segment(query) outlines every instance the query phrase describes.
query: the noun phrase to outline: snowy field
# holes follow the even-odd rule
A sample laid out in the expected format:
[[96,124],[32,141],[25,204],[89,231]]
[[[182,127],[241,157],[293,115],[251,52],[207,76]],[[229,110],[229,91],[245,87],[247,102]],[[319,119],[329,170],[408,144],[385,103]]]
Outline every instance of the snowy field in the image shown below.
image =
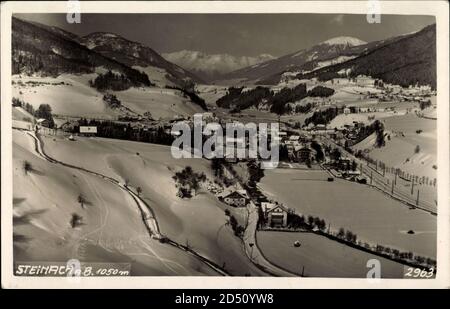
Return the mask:
[[[306,277],[331,277],[354,278],[365,278],[369,269],[366,263],[371,259],[376,259],[380,261],[381,265],[381,274],[382,278],[403,278],[403,273],[404,265],[360,250],[355,249],[324,237],[311,233],[272,232],[265,231],[261,232],[257,232],[257,239],[258,245],[268,260],[284,268],[296,273],[301,274],[303,270]],[[297,240],[301,243],[301,247],[296,247],[292,244]]]
[[[93,78],[96,74],[78,75],[62,75],[57,78],[47,77],[20,77],[16,75],[13,78],[12,96],[31,104],[36,109],[42,104],[50,104],[53,113],[74,116],[78,116],[111,118],[115,117],[117,113],[112,110],[108,109],[102,100],[102,94],[96,91],[95,89],[88,86],[88,81]],[[33,87],[31,83],[37,83]],[[61,81],[65,85],[60,85]]]
[[228,220],[224,212],[227,207],[232,213],[236,210],[220,202],[212,194],[202,189],[198,195],[190,199],[181,199],[177,197],[175,183],[172,177],[174,173],[189,165],[197,172],[203,172],[212,180],[212,175],[209,161],[202,159],[173,159],[170,153],[170,148],[165,146],[118,140],[94,138],[79,138],[74,142],[69,141],[62,138],[44,137],[45,150],[53,157],[63,161],[90,169],[123,181],[128,180],[131,188],[142,187],[142,198],[148,202],[155,212],[162,234],[182,244],[187,245],[206,257],[214,261],[221,266],[225,265],[225,269],[234,275],[265,275],[251,263],[245,255],[241,240],[234,236],[230,226],[226,224]]
[[[36,154],[32,138],[24,133],[13,130],[13,169],[14,257],[15,261],[43,261],[66,262],[70,259],[76,258],[83,262],[131,263],[131,275],[218,275],[213,270],[190,255],[171,246],[163,245],[149,236],[136,205],[128,193],[108,181],[90,174],[47,162]],[[73,212],[83,217],[83,224],[73,229],[69,223]],[[23,164],[26,159],[34,170],[25,175]],[[84,207],[78,202],[78,197],[81,193],[85,200]]]
[[[407,172],[415,175],[428,177],[432,179],[436,177],[437,171],[433,166],[437,164],[437,124],[436,120],[420,118],[411,113],[406,115],[388,117],[382,120],[386,131],[390,133],[391,139],[386,139],[386,145],[381,148],[373,148],[374,137],[368,137],[368,140],[354,146],[354,150],[369,150],[368,155],[372,158],[383,162],[388,166],[397,167]],[[417,145],[420,149],[418,153],[415,152]],[[415,132],[418,130],[422,131],[419,133]]]
[[175,115],[190,116],[196,113],[204,111],[199,106],[192,103],[186,98],[182,98],[182,93],[178,90],[158,88],[151,87],[153,88],[131,88],[127,90],[114,93],[123,104],[135,112],[142,114],[149,111],[154,119],[173,119]]
[[[88,85],[90,79],[95,78],[96,74],[73,75],[64,74],[56,78],[48,77],[37,77],[13,76],[13,96],[33,105],[36,110],[40,104],[46,103],[50,105],[54,114],[94,118],[116,118],[121,112],[108,108],[103,100],[103,94]],[[171,119],[176,115],[180,115],[187,116],[202,111],[199,106],[189,102],[187,98],[183,98],[181,92],[177,90],[153,87],[148,87],[144,88],[131,88],[127,90],[118,92],[112,92],[120,99],[122,104],[133,111],[142,114],[149,110],[154,119],[165,118]]]
[[[436,217],[420,210],[411,210],[405,205],[368,186],[336,178],[334,182],[327,182],[328,173],[324,171],[309,171],[289,169],[276,169],[274,170],[266,170],[260,186],[267,194],[290,208],[295,209],[299,214],[318,216],[324,219],[331,229],[336,231],[341,227],[348,229],[357,234],[359,240],[370,243],[380,244],[405,251],[409,251],[433,258],[436,256]],[[415,235],[407,234],[407,230],[415,230]]]

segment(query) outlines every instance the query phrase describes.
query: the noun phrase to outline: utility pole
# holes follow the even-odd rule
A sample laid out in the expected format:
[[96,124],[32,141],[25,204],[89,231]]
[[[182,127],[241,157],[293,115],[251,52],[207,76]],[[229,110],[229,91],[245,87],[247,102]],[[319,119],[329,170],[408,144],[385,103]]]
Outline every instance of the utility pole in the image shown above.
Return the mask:
[[395,173],[395,179],[394,182],[396,186],[397,180],[397,176],[398,170],[396,170]]
[[412,177],[412,182],[411,191],[411,195],[413,195],[414,183],[414,177]]
[[392,186],[391,193],[393,196],[394,192],[394,182],[392,182]]
[[416,206],[418,206],[419,202],[419,195],[420,189],[419,191],[418,189],[417,194]]

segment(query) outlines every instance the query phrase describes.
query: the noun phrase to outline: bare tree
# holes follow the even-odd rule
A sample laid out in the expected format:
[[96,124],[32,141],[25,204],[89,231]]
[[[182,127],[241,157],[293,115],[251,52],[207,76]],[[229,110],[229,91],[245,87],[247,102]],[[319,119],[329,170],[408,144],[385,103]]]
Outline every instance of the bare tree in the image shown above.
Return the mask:
[[28,173],[33,171],[33,168],[30,162],[28,161],[24,161],[23,164],[23,168],[25,172],[25,174],[29,174]]
[[79,194],[79,195],[77,199],[78,203],[80,204],[83,209],[84,209],[84,206],[86,202],[86,200],[82,194]]

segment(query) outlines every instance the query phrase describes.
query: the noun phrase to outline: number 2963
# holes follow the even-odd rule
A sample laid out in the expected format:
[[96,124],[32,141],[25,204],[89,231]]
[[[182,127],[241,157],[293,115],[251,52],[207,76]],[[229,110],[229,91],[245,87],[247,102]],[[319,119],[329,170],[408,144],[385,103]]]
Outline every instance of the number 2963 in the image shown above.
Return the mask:
[[436,272],[434,268],[424,269],[412,267],[405,267],[404,274],[404,278],[412,278],[412,279],[416,278],[427,279],[434,278],[435,276],[435,272]]

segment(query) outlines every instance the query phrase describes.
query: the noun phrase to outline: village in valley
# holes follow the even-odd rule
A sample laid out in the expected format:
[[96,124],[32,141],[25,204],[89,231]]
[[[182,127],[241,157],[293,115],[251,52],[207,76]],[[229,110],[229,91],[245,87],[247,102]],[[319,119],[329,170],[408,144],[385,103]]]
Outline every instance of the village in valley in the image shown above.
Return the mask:
[[[436,86],[420,82],[404,85],[339,68],[347,62],[337,61],[323,75],[311,76],[324,68],[319,66],[313,70],[298,68],[283,73],[275,84],[223,80],[212,83],[186,83],[184,79],[153,64],[140,71],[148,74],[151,85],[140,84],[126,89],[98,88],[98,76],[109,76],[122,67],[105,70],[107,63],[89,73],[64,73],[58,77],[27,75],[24,69],[13,75],[13,128],[15,176],[14,198],[19,200],[16,215],[24,219],[31,211],[45,208],[35,203],[47,203],[41,192],[45,192],[52,209],[32,222],[40,223],[17,226],[16,234],[28,239],[17,241],[17,254],[23,259],[65,259],[64,249],[81,259],[117,257],[136,263],[134,271],[138,275],[214,275],[334,277],[365,277],[367,259],[378,258],[383,266],[383,278],[402,278],[405,266],[436,271],[437,162],[436,147]],[[209,124],[222,132],[251,123],[278,124],[278,131],[267,131],[268,144],[279,149],[277,162],[269,164],[264,158],[250,156],[250,138],[226,135],[218,148],[233,147],[232,156],[173,159],[170,148],[182,132],[173,129],[175,124],[183,124],[195,131],[194,117],[201,117],[203,130]],[[48,238],[53,240],[47,253],[37,249]],[[125,236],[138,241],[116,243],[110,239]],[[30,29],[36,26],[17,19],[19,26]],[[212,136],[211,132],[202,131],[202,144]],[[126,218],[123,231],[118,231],[115,226],[122,226],[122,218]],[[152,249],[159,253],[157,258],[149,259]],[[67,235],[59,241],[57,235]],[[165,260],[173,262],[168,268]],[[236,156],[241,151],[246,155]]]

